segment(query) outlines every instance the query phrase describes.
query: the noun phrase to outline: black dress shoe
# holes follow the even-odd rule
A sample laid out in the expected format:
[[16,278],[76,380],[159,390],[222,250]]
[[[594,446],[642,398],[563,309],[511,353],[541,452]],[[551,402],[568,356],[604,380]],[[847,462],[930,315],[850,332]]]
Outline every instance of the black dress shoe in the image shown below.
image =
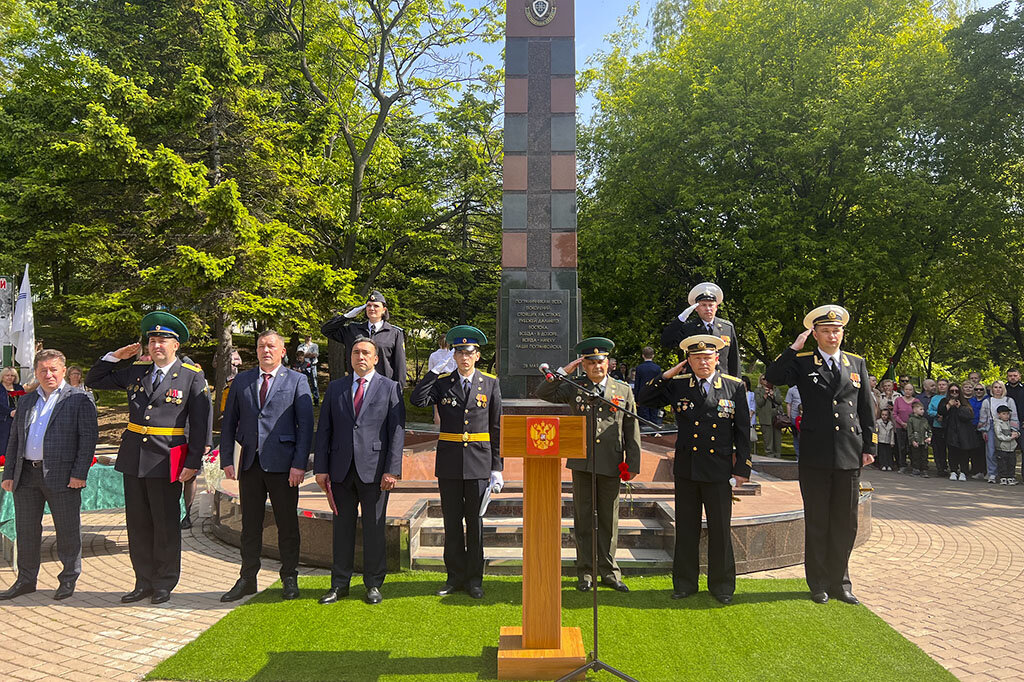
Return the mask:
[[454,586],[450,584],[446,583],[441,589],[436,592],[436,595],[441,597],[450,595],[463,589],[461,586]]
[[588,577],[582,577],[578,579],[577,590],[582,592],[586,592],[590,591],[593,587],[592,580]]
[[140,601],[152,595],[154,591],[150,588],[145,588],[137,587],[132,591],[123,595],[120,600],[123,603],[132,603]]
[[291,576],[290,577],[282,578],[282,599],[287,600],[295,599],[299,597],[300,593],[297,581],[297,577]]
[[170,590],[164,589],[154,589],[151,598],[151,604],[160,604],[169,601],[170,597]]
[[221,602],[231,602],[236,601],[245,596],[257,593],[257,585],[255,581],[250,581],[240,577],[229,591],[223,594],[220,599]]
[[484,595],[483,589],[479,586],[473,586],[468,589],[468,594],[471,598],[476,599],[482,599]]
[[19,596],[31,593],[36,591],[36,584],[28,581],[16,580],[8,589],[0,593],[0,600],[9,600]]
[[53,600],[62,600],[70,597],[73,595],[75,588],[76,581],[71,580],[67,581],[61,581],[57,589],[53,595]]
[[383,598],[379,588],[375,587],[368,588],[365,598],[365,601],[369,604],[379,604]]
[[318,601],[319,604],[331,604],[336,602],[340,599],[348,596],[350,591],[348,586],[344,587],[331,587]]
[[716,594],[714,596],[717,601],[724,605],[731,605],[733,601],[733,596],[725,594],[720,595]]
[[854,605],[858,605],[860,603],[858,598],[848,589],[844,589],[839,592],[836,596],[838,600],[848,604]]
[[693,595],[696,591],[680,590],[672,593],[671,598],[676,600],[683,599],[687,598]]
[[613,577],[608,577],[606,578],[602,578],[602,584],[608,587],[621,592],[629,592],[628,586],[623,582]]
[[818,592],[814,592],[811,597],[812,601],[819,604],[826,604],[829,600],[829,595],[823,591]]

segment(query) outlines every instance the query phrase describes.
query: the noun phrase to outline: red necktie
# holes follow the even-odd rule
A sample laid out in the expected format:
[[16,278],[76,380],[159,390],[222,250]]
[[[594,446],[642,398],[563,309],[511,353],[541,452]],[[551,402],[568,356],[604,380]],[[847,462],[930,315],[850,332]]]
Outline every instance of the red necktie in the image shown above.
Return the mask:
[[260,410],[264,407],[266,400],[269,388],[269,383],[272,375],[268,373],[263,373],[263,382],[261,387],[259,396],[260,398]]
[[353,401],[353,407],[355,416],[358,417],[363,399],[366,379],[361,377],[357,379],[358,385]]

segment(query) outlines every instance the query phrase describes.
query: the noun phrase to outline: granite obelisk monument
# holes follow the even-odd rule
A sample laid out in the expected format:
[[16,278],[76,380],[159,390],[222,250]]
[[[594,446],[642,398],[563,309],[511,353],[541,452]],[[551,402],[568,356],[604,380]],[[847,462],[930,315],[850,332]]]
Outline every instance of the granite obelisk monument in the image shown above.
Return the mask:
[[503,168],[502,269],[498,323],[498,365],[503,397],[514,399],[529,398],[542,378],[536,368],[545,361],[554,367],[567,363],[580,333],[581,310],[577,276],[576,201],[575,26],[573,0],[508,0],[506,12],[504,162]]

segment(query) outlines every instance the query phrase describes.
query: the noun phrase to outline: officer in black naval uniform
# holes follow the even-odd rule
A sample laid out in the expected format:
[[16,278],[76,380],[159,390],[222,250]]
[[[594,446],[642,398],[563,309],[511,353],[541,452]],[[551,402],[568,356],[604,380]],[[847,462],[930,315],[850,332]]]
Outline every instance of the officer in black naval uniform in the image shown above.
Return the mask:
[[[345,374],[352,374],[351,351],[355,340],[362,337],[372,339],[377,346],[378,358],[375,371],[388,378],[398,382],[403,390],[406,383],[406,356],[404,330],[389,323],[389,315],[385,298],[379,291],[372,291],[363,307],[359,306],[342,315],[335,316],[321,327],[321,331],[326,337],[345,345]],[[364,310],[367,317],[367,322],[357,322],[351,320]]]
[[440,432],[435,461],[435,475],[438,480],[445,530],[444,559],[447,572],[446,584],[437,592],[441,597],[463,589],[475,600],[483,597],[482,580],[484,564],[482,517],[478,514],[487,488],[500,490],[503,485],[500,439],[501,394],[498,378],[476,369],[481,347],[487,340],[483,332],[471,326],[461,325],[451,329],[445,337],[450,352],[433,366],[412,390],[411,403],[421,407],[436,404],[440,418]]
[[[205,377],[201,369],[177,358],[178,347],[189,339],[188,328],[176,317],[160,310],[144,316],[140,326],[148,340],[148,351],[153,360],[124,365],[118,364],[137,356],[141,344],[134,343],[104,356],[88,372],[84,383],[92,389],[112,390],[127,389],[129,405],[129,424],[122,436],[115,469],[123,474],[130,558],[135,572],[135,588],[120,599],[124,604],[150,597],[153,604],[166,602],[179,579],[181,558],[180,504],[182,482],[192,479],[198,470],[212,427],[212,409]],[[190,429],[186,438],[186,421]]]
[[745,385],[740,379],[717,371],[718,355],[724,344],[720,337],[703,334],[689,337],[680,343],[687,359],[653,379],[640,389],[637,399],[639,404],[658,409],[667,405],[675,412],[678,429],[673,470],[675,482],[675,544],[673,564],[673,599],[685,598],[698,591],[699,558],[702,506],[706,514],[708,530],[708,588],[715,598],[725,605],[731,605],[735,589],[736,573],[731,536],[732,489],[731,476],[739,486],[748,481],[751,471],[749,428],[750,421]]
[[[630,479],[639,473],[641,457],[639,424],[635,418],[602,403],[593,409],[576,387],[562,381],[550,381],[540,384],[536,396],[550,402],[570,404],[575,414],[587,416],[588,432],[596,435],[592,444],[588,438],[588,455],[586,459],[569,459],[566,466],[573,471],[574,537],[576,546],[577,590],[588,591],[594,587],[594,572],[596,568],[604,585],[623,592],[628,592],[615,557],[617,542],[621,482],[619,465],[625,461]],[[586,377],[577,382],[591,390],[597,390],[607,399],[635,413],[634,396],[629,384],[608,377],[608,356],[615,343],[604,337],[590,337],[578,343],[575,348],[578,358],[556,372],[563,376],[570,375],[582,364]],[[592,541],[593,511],[595,503],[598,511],[597,551],[597,567],[592,566],[593,548]],[[596,475],[597,499],[593,500],[591,476]]]
[[[733,376],[740,376],[740,355],[739,340],[733,323],[717,316],[717,311],[724,298],[721,288],[710,282],[703,282],[692,288],[688,296],[689,308],[674,319],[663,329],[662,342],[666,347],[679,349],[682,340],[693,335],[706,334],[719,337],[725,344],[719,354],[721,370]],[[685,360],[685,354],[680,353],[681,360]]]
[[[771,384],[797,386],[802,399],[801,445],[798,472],[805,517],[805,575],[814,602],[826,603],[830,596],[851,604],[859,603],[851,590],[848,563],[857,533],[861,467],[873,463],[877,445],[873,402],[865,359],[839,349],[850,313],[838,305],[825,305],[812,310],[804,319],[806,330],[767,368],[765,376]],[[802,351],[807,338],[812,332],[818,345],[815,351]]]

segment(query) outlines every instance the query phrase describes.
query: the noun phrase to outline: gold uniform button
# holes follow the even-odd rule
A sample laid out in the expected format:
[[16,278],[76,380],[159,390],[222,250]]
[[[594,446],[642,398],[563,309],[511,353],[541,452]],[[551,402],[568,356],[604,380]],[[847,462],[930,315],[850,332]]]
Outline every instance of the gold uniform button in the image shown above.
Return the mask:
[[595,443],[600,443],[600,439],[598,438],[599,439],[595,439]]
[[699,426],[699,421],[695,421],[695,426]]
[[147,409],[153,409],[153,405],[149,405],[148,404]]
[[851,400],[852,401],[848,401],[850,406],[853,406],[854,404],[855,403]]
[[695,439],[699,437],[699,434],[695,434],[697,433],[693,434],[693,436]]
[[850,413],[850,415],[849,415],[851,419],[855,418],[855,414],[854,413]]
[[717,423],[713,423],[712,426],[713,429],[717,429]]
[[715,441],[715,437],[713,436],[711,436],[710,439],[711,441]]
[[838,431],[840,430],[840,426],[836,425],[838,426],[835,426],[835,430]]
[[838,401],[834,400],[833,403],[833,405],[837,406],[838,405]]
[[467,409],[465,409],[465,413],[468,414],[469,410]]
[[715,450],[713,448],[709,450],[710,454],[714,454]]
[[150,415],[146,415],[145,418],[145,420],[150,420]]
[[834,415],[837,419],[840,416],[839,413],[834,413]]
[[696,446],[692,449],[696,452],[698,450],[698,446],[697,448]]
[[465,420],[465,424],[468,425],[469,423],[469,421],[467,420]]
[[468,443],[464,443],[464,447],[468,447]]
[[855,432],[855,427],[851,426],[850,428],[851,432]]
[[145,436],[142,440],[142,442],[148,442],[148,438],[146,437]]

